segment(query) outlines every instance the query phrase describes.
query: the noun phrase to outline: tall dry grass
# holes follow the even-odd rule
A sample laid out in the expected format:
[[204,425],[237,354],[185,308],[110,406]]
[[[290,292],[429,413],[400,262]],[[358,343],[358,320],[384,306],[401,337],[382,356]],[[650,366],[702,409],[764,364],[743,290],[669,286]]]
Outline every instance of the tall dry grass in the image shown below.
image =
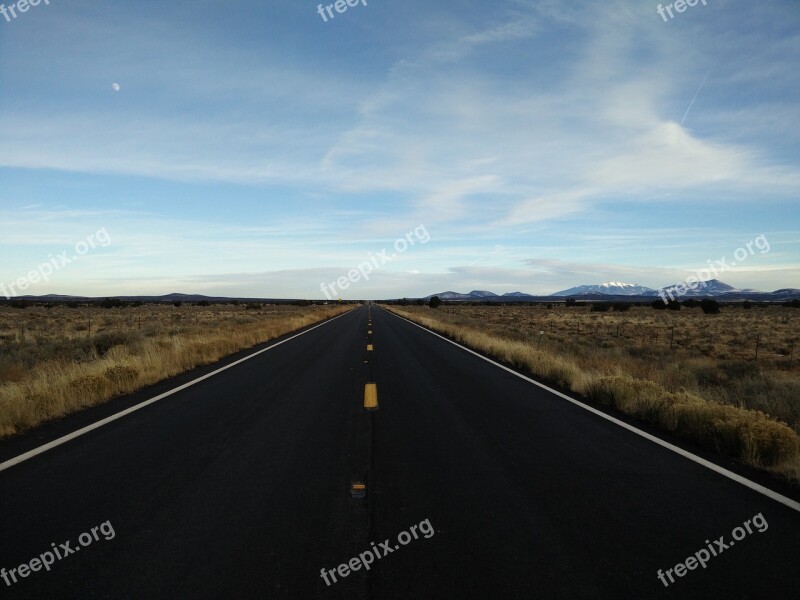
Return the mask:
[[[5,379],[0,381],[0,437],[10,436],[45,422],[133,391],[199,366],[212,363],[234,352],[251,347],[350,310],[347,306],[281,307],[266,307],[258,313],[241,309],[212,308],[201,311],[194,307],[147,307],[109,311],[86,309],[77,312],[69,309],[19,311],[11,308],[2,316],[30,320],[35,323],[66,321],[70,326],[54,336],[52,327],[38,330],[28,323],[26,339],[7,340],[2,349]],[[88,321],[86,311],[93,311],[96,327],[105,329],[91,336],[89,331],[83,335],[80,324]],[[168,315],[166,321],[160,318],[161,313]],[[197,314],[207,317],[199,320]],[[156,326],[154,313],[159,319]]]
[[[686,389],[669,390],[660,382],[636,377],[629,373],[625,361],[596,360],[589,352],[568,354],[540,345],[539,340],[524,341],[486,332],[487,327],[458,321],[458,309],[441,312],[415,307],[406,308],[386,307],[394,312],[470,347],[594,401],[609,406],[722,454],[736,458],[746,464],[771,471],[796,482],[800,480],[800,436],[789,426],[762,411],[723,403]],[[484,316],[496,308],[486,306]]]

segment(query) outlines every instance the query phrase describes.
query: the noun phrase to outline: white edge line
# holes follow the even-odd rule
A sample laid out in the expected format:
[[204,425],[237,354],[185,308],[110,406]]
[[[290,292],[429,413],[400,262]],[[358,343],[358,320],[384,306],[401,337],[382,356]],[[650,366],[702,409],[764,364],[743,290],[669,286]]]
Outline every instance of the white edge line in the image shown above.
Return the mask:
[[351,312],[346,312],[324,321],[308,329],[253,353],[227,365],[163,393],[68,434],[4,462],[0,464],[0,472],[34,457],[121,418],[216,375],[307,333],[317,328],[325,325]]
[[475,351],[393,312],[387,309],[383,309],[389,313],[482,359],[514,375],[570,402],[575,405],[661,446],[692,461],[772,499],[800,513],[800,503],[724,468],[718,465],[661,439],[566,395],[495,361]]

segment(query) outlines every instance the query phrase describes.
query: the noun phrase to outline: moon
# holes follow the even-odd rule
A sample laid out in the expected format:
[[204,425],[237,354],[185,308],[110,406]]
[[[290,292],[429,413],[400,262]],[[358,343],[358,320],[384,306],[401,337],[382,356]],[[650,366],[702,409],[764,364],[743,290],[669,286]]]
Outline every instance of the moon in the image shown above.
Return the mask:
[[117,83],[113,83],[112,86],[113,90],[116,92],[120,91],[120,85]]

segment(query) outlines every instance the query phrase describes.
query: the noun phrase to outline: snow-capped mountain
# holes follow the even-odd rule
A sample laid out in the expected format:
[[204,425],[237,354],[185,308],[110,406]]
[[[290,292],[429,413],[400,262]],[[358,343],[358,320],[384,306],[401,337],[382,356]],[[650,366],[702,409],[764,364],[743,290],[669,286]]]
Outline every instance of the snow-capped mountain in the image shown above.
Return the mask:
[[476,290],[465,294],[452,291],[447,291],[426,296],[425,299],[429,299],[434,296],[438,296],[442,300],[472,300],[484,298],[496,297],[497,295],[491,292]]
[[[722,296],[728,294],[754,294],[762,293],[757,290],[751,289],[739,289],[715,279],[694,283],[690,289],[685,283],[667,286],[659,290],[655,290],[645,295],[650,296],[658,296],[662,292],[666,294],[671,294],[677,297],[701,297]],[[676,293],[676,286],[681,286],[677,288],[684,291],[680,293]]]
[[491,291],[478,290],[474,290],[468,293],[461,293],[450,291],[430,295],[423,298],[427,300],[434,296],[438,296],[442,300],[448,300],[452,301],[457,300],[469,301],[484,300],[500,300],[504,298],[510,300],[519,299],[534,298],[530,295],[522,292],[515,292],[505,293],[501,296]]
[[473,290],[467,294],[468,296],[481,298],[496,297],[499,296],[491,291],[477,290]]
[[652,292],[656,293],[656,290],[635,284],[612,281],[594,285],[583,285],[571,288],[552,294],[552,296],[570,296],[594,294],[598,294],[622,296],[642,296]]

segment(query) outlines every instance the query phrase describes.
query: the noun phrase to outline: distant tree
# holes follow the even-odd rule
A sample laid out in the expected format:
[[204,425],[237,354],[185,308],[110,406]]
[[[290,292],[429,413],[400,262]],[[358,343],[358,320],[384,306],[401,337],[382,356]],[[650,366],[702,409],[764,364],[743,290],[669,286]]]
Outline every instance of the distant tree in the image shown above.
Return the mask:
[[705,314],[719,314],[720,310],[719,304],[716,300],[710,299],[703,299],[700,304],[701,304],[701,308]]
[[785,306],[795,308],[800,308],[800,299],[794,299],[792,300],[787,302]]
[[174,303],[173,301],[173,306],[176,307],[181,307],[183,303],[182,301],[175,301]]
[[667,304],[666,304],[661,300],[653,300],[651,303],[651,307],[656,310],[664,310],[667,308]]
[[424,306],[425,304],[424,300],[420,298],[415,301],[415,304],[418,306]]
[[428,304],[430,308],[435,309],[439,307],[442,303],[441,299],[437,296],[432,296],[434,297],[431,297]]
[[576,299],[574,298],[567,298],[566,301],[566,306],[569,307],[575,307],[576,305]]
[[111,298],[105,298],[100,304],[101,307],[109,309],[112,308],[118,308],[123,307],[123,302],[121,299]]
[[200,301],[195,303],[196,306],[202,307],[206,307],[210,306],[210,302],[206,300],[202,300]]
[[631,304],[625,303],[615,303],[611,306],[615,312],[623,312],[627,311],[631,308]]
[[591,304],[591,312],[608,312],[612,307],[611,303],[605,302],[597,302]]
[[679,301],[675,300],[670,300],[667,305],[667,309],[672,310],[677,310],[675,311],[681,310],[681,304]]
[[742,305],[743,309],[751,309],[753,305],[753,303],[749,300],[745,300]]

